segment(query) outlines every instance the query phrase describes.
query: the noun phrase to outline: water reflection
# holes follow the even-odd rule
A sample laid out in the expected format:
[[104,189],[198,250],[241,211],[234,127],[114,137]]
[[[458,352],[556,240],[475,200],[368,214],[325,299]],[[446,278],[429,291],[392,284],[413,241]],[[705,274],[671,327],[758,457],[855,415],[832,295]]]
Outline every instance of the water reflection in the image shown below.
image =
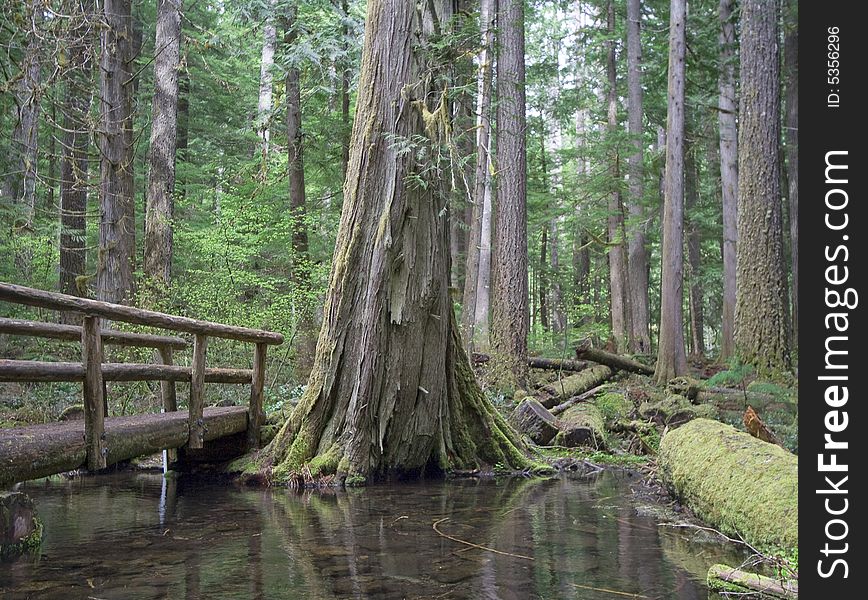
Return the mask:
[[522,480],[408,484],[356,490],[295,493],[280,489],[247,489],[145,475],[118,475],[32,485],[26,490],[36,501],[47,528],[40,558],[0,566],[0,596],[12,598],[298,598],[411,598],[478,599],[578,598],[591,600],[633,597],[690,600],[707,599],[703,576],[711,562],[740,562],[741,558],[719,544],[691,544],[683,532],[659,529],[652,518],[637,515],[625,476],[606,473],[589,480]]

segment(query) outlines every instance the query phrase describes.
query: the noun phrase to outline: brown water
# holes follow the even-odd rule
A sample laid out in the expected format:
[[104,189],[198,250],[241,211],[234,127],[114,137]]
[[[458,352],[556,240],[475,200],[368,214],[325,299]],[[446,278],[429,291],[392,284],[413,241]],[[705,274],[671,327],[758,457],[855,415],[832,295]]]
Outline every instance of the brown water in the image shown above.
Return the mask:
[[[376,486],[360,490],[295,493],[284,489],[254,489],[185,480],[165,480],[159,474],[117,474],[68,481],[56,480],[28,485],[25,491],[35,499],[46,530],[40,556],[0,565],[0,594],[3,598],[184,599],[215,598],[240,599],[290,598],[589,599],[645,598],[691,600],[709,598],[703,582],[705,569],[714,562],[740,562],[743,558],[715,542],[697,542],[686,532],[657,526],[655,518],[640,515],[629,487],[637,482],[623,474],[604,473],[587,479],[471,481]],[[491,550],[467,545],[444,536],[450,536]]]

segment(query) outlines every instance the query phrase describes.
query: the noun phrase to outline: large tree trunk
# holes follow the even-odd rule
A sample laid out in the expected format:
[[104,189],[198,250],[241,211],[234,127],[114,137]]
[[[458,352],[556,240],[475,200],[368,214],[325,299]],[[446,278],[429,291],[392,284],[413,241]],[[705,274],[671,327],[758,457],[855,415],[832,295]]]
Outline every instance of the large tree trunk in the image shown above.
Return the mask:
[[276,28],[273,20],[274,0],[269,0],[269,14],[266,19],[263,29],[263,42],[260,63],[260,76],[257,112],[257,134],[260,138],[263,158],[267,156],[270,138],[270,130],[273,101],[273,78],[274,58],[276,42]]
[[424,117],[436,111],[441,91],[419,83],[420,73],[445,66],[425,64],[428,55],[413,35],[420,30],[427,37],[450,21],[449,4],[439,0],[427,4],[436,10],[436,22],[428,11],[420,15],[413,4],[398,0],[369,0],[357,109],[343,208],[314,366],[303,398],[265,454],[274,464],[273,476],[281,479],[309,469],[313,476],[334,473],[352,483],[368,478],[417,475],[499,463],[521,468],[527,465],[517,436],[480,393],[462,347],[449,296],[448,218],[441,212],[441,182],[431,179],[426,186],[408,184],[408,174],[430,172],[415,153],[399,153],[392,140],[428,135],[435,144],[444,133],[443,124],[425,129]]
[[[298,265],[306,257],[308,250],[308,237],[306,219],[306,202],[303,151],[303,139],[300,82],[300,71],[295,65],[288,65],[285,78],[287,111],[286,115],[287,135],[289,195],[292,220],[292,242],[295,262],[294,275],[298,277]],[[292,5],[285,23],[285,45],[291,49],[297,38],[297,21],[298,6]]]
[[641,0],[627,0],[627,51],[628,127],[634,152],[628,157],[629,187],[629,198],[628,281],[631,316],[630,348],[632,352],[644,354],[650,352],[650,321],[647,247],[645,213],[643,205],[643,120],[641,74]]
[[719,15],[721,30],[719,38],[720,51],[719,100],[718,120],[720,131],[720,159],[722,198],[723,236],[723,298],[722,335],[720,357],[725,360],[734,354],[734,327],[736,296],[736,261],[738,232],[737,227],[737,211],[739,184],[738,164],[737,113],[735,78],[735,59],[736,37],[734,18],[732,14],[735,0],[720,0]]
[[745,0],[741,7],[741,96],[739,134],[739,191],[737,273],[737,296],[735,316],[735,340],[737,352],[741,359],[767,374],[790,369],[790,357],[787,291],[783,258],[780,161],[780,71],[778,45],[778,2],[769,0]]
[[175,165],[177,145],[177,133],[181,27],[182,0],[159,0],[158,5],[156,37],[155,82],[151,118],[151,134],[148,161],[149,165],[146,204],[144,251],[144,271],[151,283],[165,289],[170,284],[173,247],[173,232]]
[[492,298],[491,338],[494,378],[511,386],[525,387],[527,377],[527,340],[529,320],[526,189],[527,185],[526,162],[525,71],[524,3],[520,0],[501,0],[499,7],[498,79],[497,137],[498,206],[495,214],[494,283]]
[[491,256],[491,162],[489,151],[491,124],[492,73],[495,11],[494,0],[480,0],[480,27],[482,34],[480,50],[478,54],[476,124],[476,158],[473,200],[467,249],[461,320],[462,334],[469,353],[473,351],[478,341],[485,341],[488,337],[488,321]]
[[[609,195],[608,206],[607,231],[610,292],[610,306],[612,333],[618,352],[626,352],[629,346],[630,320],[630,310],[627,293],[627,263],[624,218],[624,209],[621,197],[619,156],[617,148],[612,148],[609,160],[609,171],[612,189]],[[605,43],[607,55],[607,119],[609,136],[614,136],[618,132],[616,73],[616,61],[614,40],[615,30],[615,19],[614,0],[609,0],[607,7],[607,23],[608,37]]]
[[101,122],[99,140],[101,168],[99,254],[97,269],[97,299],[115,303],[126,303],[132,299],[135,262],[135,210],[133,192],[132,86],[133,34],[130,0],[103,0],[103,23],[100,34],[101,48],[100,71],[100,114]]
[[689,301],[691,343],[691,354],[696,358],[703,358],[705,349],[704,336],[703,299],[701,276],[701,236],[696,214],[698,199],[699,173],[696,161],[696,148],[692,147],[687,153],[686,158],[685,186],[686,190],[686,205],[689,223],[687,241],[688,261]]
[[[88,152],[91,129],[87,119],[93,93],[91,86],[91,67],[92,30],[87,19],[82,19],[83,25],[70,31],[68,40],[69,64],[65,79],[63,102],[63,134],[60,185],[59,291],[63,293],[78,296],[86,296],[86,215],[88,192]],[[61,321],[65,323],[78,323],[81,317],[69,312],[61,312]]]
[[665,190],[663,224],[661,318],[655,379],[663,384],[675,376],[684,374],[687,370],[683,331],[683,268],[684,134],[685,66],[685,38],[686,0],[671,0],[670,21],[668,79],[668,106],[666,140]]
[[787,170],[792,279],[791,299],[792,303],[792,345],[798,345],[798,325],[799,311],[798,296],[799,290],[798,247],[799,241],[798,212],[798,14],[798,4],[792,0],[786,0],[784,51],[784,57],[786,77],[786,127],[785,131]]

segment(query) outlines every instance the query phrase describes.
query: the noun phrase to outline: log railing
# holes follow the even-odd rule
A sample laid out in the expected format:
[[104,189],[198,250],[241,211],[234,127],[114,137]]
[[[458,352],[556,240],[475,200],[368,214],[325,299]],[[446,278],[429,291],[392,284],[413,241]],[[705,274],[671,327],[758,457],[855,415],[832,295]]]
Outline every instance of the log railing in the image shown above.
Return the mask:
[[[83,324],[79,326],[0,318],[0,333],[74,341],[81,341],[82,363],[0,360],[0,381],[65,381],[82,382],[88,469],[105,469],[107,449],[105,443],[105,381],[160,381],[163,407],[166,412],[177,411],[175,381],[190,381],[188,448],[202,448],[205,432],[203,415],[205,383],[251,384],[247,436],[249,447],[258,447],[263,420],[263,395],[267,346],[281,344],[284,337],[278,333],[216,323],[46,291],[0,282],[0,301],[83,315]],[[253,369],[206,368],[206,351],[209,337],[225,338],[255,344]],[[99,328],[100,318],[194,334],[192,367],[173,365],[173,350],[188,348],[188,342],[178,337],[113,331]],[[104,344],[156,348],[162,364],[105,363],[103,353]]]

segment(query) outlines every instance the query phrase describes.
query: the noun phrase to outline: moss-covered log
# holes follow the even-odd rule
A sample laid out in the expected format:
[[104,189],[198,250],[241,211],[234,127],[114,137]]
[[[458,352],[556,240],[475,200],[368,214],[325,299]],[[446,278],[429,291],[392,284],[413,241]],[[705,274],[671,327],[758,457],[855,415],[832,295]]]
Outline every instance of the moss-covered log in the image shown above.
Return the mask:
[[754,595],[764,598],[778,598],[788,600],[794,600],[798,598],[798,585],[797,581],[786,580],[782,581],[721,564],[715,564],[709,568],[707,576],[707,584],[710,590],[729,593]]
[[596,365],[576,374],[564,378],[543,387],[536,393],[535,397],[545,408],[550,409],[572,397],[583,393],[603,383],[613,375],[612,369],[604,365]]
[[650,400],[641,404],[639,408],[639,413],[642,418],[651,420],[660,425],[672,428],[680,426],[687,422],[696,418],[713,418],[717,416],[717,409],[711,405],[693,405],[685,396],[675,395],[669,395],[661,400]]
[[510,423],[521,433],[528,436],[533,442],[539,445],[546,445],[553,439],[558,432],[559,421],[538,402],[531,398],[526,398],[515,408],[509,419]]
[[570,447],[586,446],[601,450],[606,449],[608,445],[605,430],[605,423],[601,411],[592,403],[585,402],[575,404],[562,413],[559,417],[561,431],[554,437],[555,445]]
[[605,365],[615,369],[647,375],[654,375],[654,368],[636,361],[630,358],[591,347],[590,341],[586,340],[576,348],[576,358],[590,361]]
[[664,484],[700,518],[726,534],[742,536],[745,541],[761,549],[776,547],[788,549],[798,547],[798,462],[796,456],[777,446],[763,442],[728,425],[707,419],[696,419],[679,428],[668,432],[661,441],[658,463]]

